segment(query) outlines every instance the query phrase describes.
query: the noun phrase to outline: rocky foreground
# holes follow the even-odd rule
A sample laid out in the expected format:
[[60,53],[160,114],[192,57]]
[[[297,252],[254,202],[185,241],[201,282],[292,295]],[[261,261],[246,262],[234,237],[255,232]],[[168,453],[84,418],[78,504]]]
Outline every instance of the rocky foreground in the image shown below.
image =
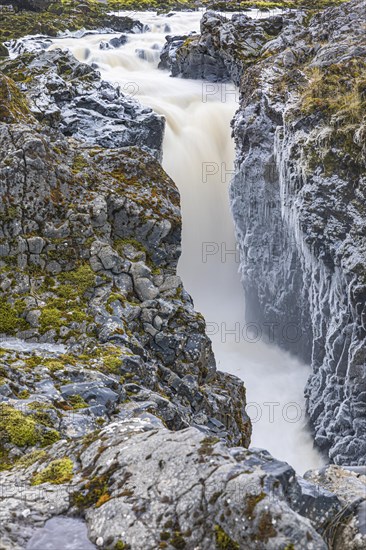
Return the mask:
[[[249,449],[251,426],[245,411],[245,388],[239,379],[217,371],[203,317],[197,313],[175,270],[180,252],[181,221],[178,190],[159,165],[165,121],[101,79],[98,72],[60,51],[45,52],[41,41],[40,49],[11,44],[18,57],[0,61],[0,309],[2,341],[8,341],[10,349],[0,350],[0,426],[1,440],[0,549],[22,549],[48,519],[66,516],[84,519],[90,540],[102,549],[219,549],[364,548],[366,530],[363,470],[331,466],[300,479],[289,465],[279,462],[263,450]],[[126,23],[125,33],[135,29],[137,24]]]

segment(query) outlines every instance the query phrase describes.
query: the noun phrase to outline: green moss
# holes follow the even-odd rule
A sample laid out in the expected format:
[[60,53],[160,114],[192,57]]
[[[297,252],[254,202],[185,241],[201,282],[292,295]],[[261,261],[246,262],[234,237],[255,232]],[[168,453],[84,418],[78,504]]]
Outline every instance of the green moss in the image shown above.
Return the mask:
[[186,546],[186,542],[181,532],[179,531],[175,531],[169,541],[171,545],[175,548],[179,550],[183,550]]
[[21,399],[26,399],[30,396],[30,392],[27,390],[22,390],[22,391],[18,393],[18,398]]
[[52,329],[59,331],[60,328],[65,325],[67,321],[63,315],[63,312],[58,309],[54,307],[44,307],[41,312],[39,319],[40,327],[39,327],[41,334],[43,334]]
[[100,476],[96,476],[85,483],[81,490],[71,494],[71,501],[72,505],[77,507],[81,512],[92,506],[98,507],[108,500],[110,499],[108,488],[108,482],[110,477],[114,471],[115,467],[111,467],[106,473]]
[[52,429],[47,431],[42,435],[42,444],[41,442],[42,447],[45,447],[53,444],[61,439],[60,433],[56,430]]
[[4,75],[0,73],[0,122],[2,122],[10,124],[18,122],[28,122],[32,120],[32,118],[25,96],[20,91],[14,81],[8,78]]
[[118,540],[114,546],[114,550],[126,550],[126,545],[123,541],[119,540],[119,542]]
[[81,395],[75,394],[77,395],[70,396],[68,399],[68,401],[71,405],[73,409],[82,409],[88,407],[88,406],[87,402],[83,399]]
[[216,548],[220,550],[239,550],[240,547],[238,543],[233,540],[224,530],[220,525],[215,525],[214,530],[215,534]]
[[121,358],[113,355],[108,355],[103,358],[103,362],[104,368],[107,372],[115,374],[119,374],[123,363]]
[[63,369],[65,365],[64,364],[62,361],[52,359],[48,359],[43,362],[43,365],[47,367],[52,373]]
[[25,455],[18,460],[15,466],[18,467],[26,468],[32,465],[36,462],[38,461],[42,461],[43,459],[47,458],[47,454],[46,451],[42,450],[37,450],[32,452]]
[[89,163],[89,162],[84,156],[80,154],[75,154],[74,159],[72,167],[73,172],[76,174],[83,170],[84,168],[88,167]]
[[2,439],[5,443],[7,441],[14,445],[21,447],[30,446],[34,445],[42,440],[41,434],[37,428],[35,420],[32,417],[24,415],[23,413],[8,405],[2,404],[0,407],[0,431],[2,434]]
[[34,485],[39,485],[44,483],[59,484],[67,483],[72,480],[73,474],[73,469],[74,465],[72,460],[66,457],[54,460],[48,464],[48,466],[40,472],[34,475],[31,484]]
[[59,274],[59,280],[62,282],[66,282],[74,286],[78,291],[80,296],[82,296],[89,290],[94,287],[95,281],[95,274],[91,268],[89,264],[83,264],[75,270]]
[[20,317],[21,312],[21,308],[15,304],[12,305],[7,302],[4,298],[0,298],[0,331],[9,335],[14,335],[19,330],[25,329],[28,325],[24,319]]

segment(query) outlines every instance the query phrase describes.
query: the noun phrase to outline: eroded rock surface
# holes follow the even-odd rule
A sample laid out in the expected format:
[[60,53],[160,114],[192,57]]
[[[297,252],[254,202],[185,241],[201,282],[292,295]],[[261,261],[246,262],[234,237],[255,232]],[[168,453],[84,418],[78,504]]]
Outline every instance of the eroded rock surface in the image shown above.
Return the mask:
[[[285,549],[293,546],[300,549],[326,550],[327,546],[310,522],[297,513],[301,497],[301,488],[291,467],[275,460],[266,452],[229,449],[220,444],[217,439],[206,437],[194,427],[173,433],[149,417],[114,423],[84,440],[68,443],[62,441],[45,450],[41,458],[34,456],[35,463],[0,474],[0,482],[6,497],[0,502],[1,530],[3,548],[20,549],[40,522],[55,516],[84,514],[91,540],[104,549],[126,548],[137,549],[176,548],[199,548],[203,550],[215,548]],[[335,514],[336,507],[322,517],[325,522]]]
[[137,145],[160,158],[164,133],[164,119],[149,108],[141,105],[131,97],[123,94],[120,88],[102,80],[99,72],[88,65],[78,61],[66,50],[43,51],[50,46],[50,42],[44,39],[31,39],[15,42],[12,51],[17,57],[3,64],[2,70],[19,83],[29,102],[31,113],[41,122],[61,131],[65,136],[72,136],[86,143],[99,145],[103,147],[120,147]]
[[[175,49],[174,42],[168,42],[164,55],[170,59],[173,74],[218,80],[231,79],[240,86],[241,100],[233,125],[237,149],[236,175],[230,191],[241,256],[248,321],[258,323],[271,340],[296,353],[312,364],[313,372],[306,387],[307,407],[316,443],[337,464],[364,464],[366,453],[365,429],[366,395],[366,317],[365,172],[365,121],[366,43],[365,38],[366,2],[358,0],[326,10],[310,19],[301,14],[254,22],[241,15],[228,21],[209,12],[203,19],[201,36],[189,38]],[[249,35],[252,52],[247,49]]]

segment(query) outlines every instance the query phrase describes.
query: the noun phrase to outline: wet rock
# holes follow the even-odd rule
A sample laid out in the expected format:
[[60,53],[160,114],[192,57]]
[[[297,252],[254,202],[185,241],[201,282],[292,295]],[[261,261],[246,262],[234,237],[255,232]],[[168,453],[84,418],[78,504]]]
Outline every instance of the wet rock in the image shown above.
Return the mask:
[[[37,73],[37,79],[28,78],[25,86],[26,94],[31,106],[31,112],[43,122],[47,121],[53,127],[60,128],[65,135],[81,139],[90,144],[96,144],[105,147],[122,147],[128,145],[138,145],[145,148],[160,159],[164,128],[164,122],[162,117],[153,113],[151,109],[139,105],[135,100],[125,95],[111,84],[101,80],[99,72],[87,65],[79,62],[68,52],[59,50],[45,51],[42,39],[40,39],[42,47],[36,54],[29,54],[28,50],[33,51],[37,42],[33,40],[21,41],[23,54],[18,55],[16,62],[12,61],[9,67],[9,74],[16,70],[14,65],[23,66],[22,55],[27,57],[28,74]],[[20,48],[14,45],[14,51]],[[7,70],[5,65],[2,70]]]
[[[209,11],[203,16],[200,37],[188,37],[183,44],[168,37],[161,64],[171,68],[172,74],[217,81],[230,79],[240,87],[241,100],[233,125],[237,151],[236,175],[231,187],[231,199],[240,253],[248,321],[260,327],[265,337],[312,364],[313,372],[306,387],[307,409],[317,445],[337,464],[360,465],[365,463],[366,447],[363,435],[365,407],[361,397],[365,384],[365,276],[366,252],[363,236],[365,191],[364,180],[364,144],[360,136],[364,134],[364,98],[358,91],[364,78],[366,49],[364,30],[365,1],[356,0],[316,14],[307,25],[301,12],[254,22],[241,13],[228,20]],[[343,110],[341,99],[350,88],[354,89],[359,109],[357,117]],[[348,128],[346,141],[340,137],[341,128]],[[341,91],[337,85],[341,74],[343,83]],[[353,69],[361,66],[361,73]]]
[[126,44],[129,38],[125,35],[121,35],[120,37],[115,37],[111,39],[107,42],[103,41],[100,44],[100,49],[104,50],[107,49],[111,49],[118,48]]
[[[275,549],[292,545],[306,549],[310,540],[314,548],[326,550],[326,544],[307,520],[294,511],[282,485],[262,467],[274,461],[270,455],[241,449],[231,450],[192,427],[172,433],[146,416],[113,423],[85,444],[62,442],[54,445],[43,463],[36,463],[25,470],[0,474],[1,485],[13,483],[16,474],[24,496],[17,504],[11,499],[0,500],[1,512],[6,526],[17,505],[17,523],[13,530],[0,531],[6,543],[15,544],[21,532],[28,540],[29,530],[22,530],[23,524],[32,527],[35,510],[45,520],[63,513],[83,514],[87,523],[89,536],[92,542],[98,545],[102,539],[105,548],[114,548],[120,540],[133,550],[141,548],[156,549],[162,541],[172,541],[173,547],[177,544],[209,550],[217,545],[218,540],[230,541],[231,545],[255,550],[260,545]],[[29,498],[33,490],[29,483],[34,473],[42,470],[52,461],[62,456],[75,457],[72,480],[67,484],[55,485],[45,484],[44,498],[39,504]],[[94,496],[90,480],[104,488]],[[56,490],[59,498],[59,506],[51,508]],[[29,511],[26,520],[22,514],[26,506]],[[297,480],[293,477],[288,483],[295,486]],[[123,518],[130,517],[127,529]],[[272,491],[266,490],[271,483]]]

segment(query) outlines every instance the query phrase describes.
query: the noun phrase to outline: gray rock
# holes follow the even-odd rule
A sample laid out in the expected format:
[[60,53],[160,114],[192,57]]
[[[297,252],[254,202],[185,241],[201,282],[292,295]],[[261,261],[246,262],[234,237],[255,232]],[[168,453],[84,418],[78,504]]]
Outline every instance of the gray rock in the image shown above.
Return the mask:
[[118,394],[109,388],[105,387],[99,383],[93,382],[86,382],[82,383],[67,384],[59,389],[63,398],[67,399],[68,397],[80,395],[89,405],[102,405],[112,410],[119,398]]

